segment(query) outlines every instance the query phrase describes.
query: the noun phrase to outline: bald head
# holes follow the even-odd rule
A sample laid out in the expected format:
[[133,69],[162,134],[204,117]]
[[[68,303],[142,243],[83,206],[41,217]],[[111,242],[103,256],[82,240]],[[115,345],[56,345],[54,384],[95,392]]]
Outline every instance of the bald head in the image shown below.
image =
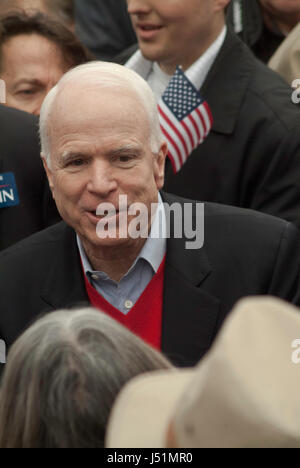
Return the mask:
[[[73,109],[73,105],[80,100],[83,106],[79,115],[72,115],[73,119],[85,117],[85,106],[89,107],[95,105],[95,96],[97,99],[97,105],[101,105],[101,100],[105,99],[109,91],[115,94],[116,100],[130,95],[136,102],[137,106],[140,106],[149,126],[150,143],[153,152],[157,152],[159,147],[162,142],[162,136],[160,128],[156,102],[152,91],[146,82],[136,73],[120,65],[103,62],[92,62],[87,64],[77,67],[66,73],[54,88],[50,91],[45,99],[41,109],[40,118],[40,131],[42,155],[50,166],[51,162],[51,140],[53,124],[58,124],[59,116],[62,110],[67,111]],[[124,109],[124,119],[126,119],[126,109]]]

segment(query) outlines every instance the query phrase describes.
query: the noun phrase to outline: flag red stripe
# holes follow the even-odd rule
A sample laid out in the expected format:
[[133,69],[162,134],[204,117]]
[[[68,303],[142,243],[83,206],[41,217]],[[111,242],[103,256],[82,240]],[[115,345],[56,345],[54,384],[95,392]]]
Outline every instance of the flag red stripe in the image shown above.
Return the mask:
[[[163,133],[170,142],[171,142],[175,149],[179,158],[180,165],[181,167],[183,163],[182,160],[181,153],[176,143],[166,130],[162,127],[161,128]],[[170,150],[168,154],[172,162],[172,159],[175,157],[171,154]],[[174,163],[175,165],[175,162]]]
[[208,131],[208,130],[205,120],[203,116],[199,110],[198,108],[196,109],[195,110],[200,119],[204,129],[205,133],[206,135]]
[[192,148],[194,148],[194,142],[193,137],[190,130],[184,121],[182,119],[181,123],[185,130],[189,138]]
[[203,104],[208,115],[210,122],[210,127],[212,127],[213,122],[213,118],[211,110],[207,102],[205,100],[204,104]]
[[176,127],[164,112],[160,106],[159,107],[159,111],[163,118],[168,124],[176,134],[180,140],[184,148],[186,155],[187,158],[189,154],[189,153],[186,142]]
[[195,120],[191,114],[188,117],[191,122],[193,125],[197,134],[198,140],[199,141],[201,140],[201,136],[199,130],[199,128]]

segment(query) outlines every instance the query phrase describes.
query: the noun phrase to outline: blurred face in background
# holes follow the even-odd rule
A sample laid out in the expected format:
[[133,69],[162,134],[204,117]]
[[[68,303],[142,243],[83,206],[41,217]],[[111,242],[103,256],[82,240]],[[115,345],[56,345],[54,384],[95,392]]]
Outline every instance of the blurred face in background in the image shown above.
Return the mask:
[[9,39],[2,45],[1,50],[0,78],[6,82],[6,105],[12,107],[37,115],[39,114],[42,103],[47,94],[69,68],[65,63],[61,52],[57,45],[46,38],[38,34],[19,34]]
[[172,74],[178,64],[185,69],[192,65],[215,40],[224,26],[224,9],[230,0],[127,0],[128,10],[138,38],[140,48],[145,58],[157,62],[166,73]]
[[268,26],[268,20],[275,19],[278,24],[280,28],[284,32],[289,32],[300,20],[300,0],[259,0],[264,12],[266,21]]

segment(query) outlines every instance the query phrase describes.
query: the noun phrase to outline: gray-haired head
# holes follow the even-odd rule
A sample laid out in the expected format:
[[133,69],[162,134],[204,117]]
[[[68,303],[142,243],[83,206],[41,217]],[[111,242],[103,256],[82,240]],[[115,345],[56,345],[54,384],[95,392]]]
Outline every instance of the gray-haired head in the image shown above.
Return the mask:
[[64,310],[51,313],[38,320],[15,342],[8,355],[0,392],[0,447],[102,447],[108,417],[113,403],[122,386],[133,377],[144,372],[171,367],[170,363],[159,353],[108,316],[95,309],[86,308],[75,310]]
[[150,144],[152,153],[158,153],[160,146],[164,140],[161,132],[156,100],[152,91],[146,81],[133,71],[123,66],[113,63],[94,61],[77,67],[66,73],[52,90],[48,94],[43,103],[40,114],[40,127],[41,153],[42,157],[46,159],[48,166],[51,167],[50,131],[49,131],[51,120],[55,118],[55,105],[63,94],[64,90],[74,85],[81,85],[83,88],[94,87],[102,91],[104,89],[115,89],[134,92],[137,98],[144,108],[146,117],[148,118],[150,134]]

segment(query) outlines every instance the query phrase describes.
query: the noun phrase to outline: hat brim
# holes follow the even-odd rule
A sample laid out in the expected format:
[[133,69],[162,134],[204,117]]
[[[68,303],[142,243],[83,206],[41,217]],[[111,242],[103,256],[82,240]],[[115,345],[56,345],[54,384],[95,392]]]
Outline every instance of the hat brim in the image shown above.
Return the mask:
[[106,443],[106,448],[161,448],[166,447],[166,434],[172,415],[175,410],[177,402],[188,386],[194,375],[194,370],[190,369],[185,369],[181,370],[173,370],[152,372],[148,374],[144,374],[133,379],[125,386],[117,399],[111,414],[107,430]]

